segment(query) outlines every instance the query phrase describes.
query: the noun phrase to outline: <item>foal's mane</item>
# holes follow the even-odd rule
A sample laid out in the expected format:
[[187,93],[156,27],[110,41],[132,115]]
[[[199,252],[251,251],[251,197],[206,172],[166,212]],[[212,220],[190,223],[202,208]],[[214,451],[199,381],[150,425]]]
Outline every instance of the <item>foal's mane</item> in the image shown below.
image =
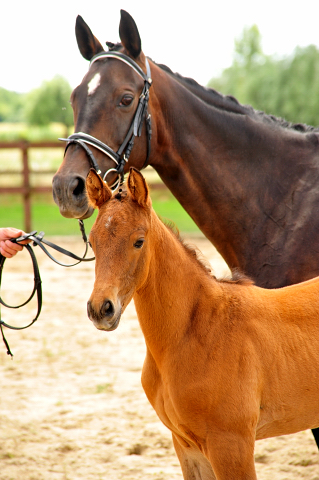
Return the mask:
[[197,263],[204,273],[213,278],[217,281],[221,283],[228,283],[244,285],[253,285],[254,282],[237,269],[232,272],[231,278],[226,278],[218,279],[213,275],[211,265],[201,252],[195,245],[191,245],[185,242],[185,240],[181,237],[178,229],[174,223],[165,221],[159,218],[166,227],[177,239],[183,247],[185,252],[192,261]]

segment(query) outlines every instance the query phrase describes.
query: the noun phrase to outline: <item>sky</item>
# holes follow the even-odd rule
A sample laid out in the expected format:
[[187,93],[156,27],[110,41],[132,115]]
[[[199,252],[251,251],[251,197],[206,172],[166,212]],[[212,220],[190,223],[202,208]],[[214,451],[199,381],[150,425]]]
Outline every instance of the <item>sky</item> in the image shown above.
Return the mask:
[[80,14],[103,45],[106,41],[119,42],[118,28],[121,8],[130,13],[136,22],[141,38],[144,53],[158,63],[162,63],[184,76],[191,77],[204,86],[211,78],[219,76],[222,70],[230,66],[233,60],[234,42],[241,34],[244,28],[256,24],[261,32],[263,53],[281,56],[292,54],[295,47],[315,44],[319,49],[319,31],[318,26],[319,0],[307,0],[303,3],[289,0],[227,0],[217,2],[212,0],[183,1],[177,0],[152,0],[148,2],[137,0],[63,0],[27,0],[3,1],[0,19],[0,50],[1,54],[0,87],[17,92],[27,92],[38,87],[46,80],[50,80],[56,75],[63,75],[73,88],[80,83],[88,68],[88,63],[79,53],[75,38],[74,28],[76,16]]

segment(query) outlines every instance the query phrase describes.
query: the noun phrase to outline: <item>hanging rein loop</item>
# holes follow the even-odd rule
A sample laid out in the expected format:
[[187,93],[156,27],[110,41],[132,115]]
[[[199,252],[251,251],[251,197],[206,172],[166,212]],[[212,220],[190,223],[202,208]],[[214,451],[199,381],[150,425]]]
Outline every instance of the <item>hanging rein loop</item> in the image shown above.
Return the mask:
[[[82,257],[80,257],[67,250],[44,239],[44,232],[37,233],[36,231],[33,231],[17,238],[10,239],[11,242],[20,244],[29,252],[32,262],[34,274],[34,287],[28,299],[20,305],[14,306],[9,305],[0,297],[0,304],[11,309],[16,309],[24,306],[31,301],[35,294],[37,293],[37,313],[33,320],[26,325],[21,327],[15,327],[3,321],[0,314],[0,328],[3,340],[7,349],[7,354],[13,356],[8,343],[4,335],[3,326],[15,330],[23,330],[33,325],[38,318],[40,314],[42,306],[42,283],[37,260],[32,247],[30,244],[25,244],[19,243],[27,240],[31,240],[34,247],[38,245],[51,260],[60,265],[66,267],[71,267],[76,265],[83,261],[93,261],[96,257],[86,258],[89,244],[85,232],[83,220],[79,220],[80,229],[82,234],[82,237],[86,245],[85,251]],[[70,257],[76,261],[75,263],[69,264],[62,263],[52,256],[43,244],[61,253]],[[0,286],[1,288],[2,273],[6,258],[0,253]]]
[[67,138],[59,138],[59,140],[67,142],[65,153],[70,145],[74,143],[78,144],[85,150],[91,167],[95,169],[98,174],[101,174],[101,170],[93,154],[88,145],[95,147],[109,157],[116,164],[115,168],[111,168],[106,171],[102,177],[105,182],[107,175],[111,172],[115,172],[118,176],[111,186],[113,191],[123,184],[124,178],[124,167],[129,158],[134,142],[135,137],[141,135],[144,118],[146,123],[147,137],[147,156],[142,169],[146,167],[149,160],[152,130],[151,129],[151,117],[147,111],[149,96],[149,90],[152,83],[150,67],[146,57],[146,75],[136,62],[126,55],[120,52],[109,51],[100,53],[96,55],[91,59],[90,66],[96,61],[102,58],[115,58],[127,64],[139,75],[144,79],[144,86],[140,96],[137,108],[128,131],[123,142],[117,152],[104,143],[89,134],[82,132],[78,132],[71,135]]

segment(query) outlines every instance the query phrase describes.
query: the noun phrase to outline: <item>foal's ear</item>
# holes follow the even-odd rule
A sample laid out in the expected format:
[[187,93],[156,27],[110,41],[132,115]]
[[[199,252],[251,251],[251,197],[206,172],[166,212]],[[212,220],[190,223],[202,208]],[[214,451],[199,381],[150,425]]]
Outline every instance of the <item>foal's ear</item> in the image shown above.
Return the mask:
[[133,18],[125,10],[121,10],[121,16],[119,28],[119,33],[122,44],[127,51],[133,58],[137,58],[141,52],[141,41],[139,33],[135,22]]
[[91,60],[92,57],[98,53],[102,52],[104,50],[98,39],[94,36],[92,32],[86,23],[80,15],[78,15],[76,21],[75,31],[78,47],[83,57],[87,60]]
[[135,201],[140,205],[144,207],[146,206],[150,206],[151,202],[149,194],[149,190],[146,182],[143,176],[140,171],[131,166],[127,182],[128,189],[134,201]]
[[94,169],[90,169],[90,170],[87,176],[86,183],[86,189],[89,202],[94,208],[99,208],[112,197],[112,191],[108,186],[96,172]]

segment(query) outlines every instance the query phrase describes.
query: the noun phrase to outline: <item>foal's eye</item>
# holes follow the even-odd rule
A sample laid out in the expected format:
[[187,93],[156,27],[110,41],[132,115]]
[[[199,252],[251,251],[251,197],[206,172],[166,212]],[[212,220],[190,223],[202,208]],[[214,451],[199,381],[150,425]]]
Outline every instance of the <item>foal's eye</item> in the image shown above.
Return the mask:
[[126,94],[128,95],[124,95],[121,100],[120,105],[121,106],[128,106],[132,103],[133,99],[133,96]]
[[138,249],[141,249],[144,243],[144,239],[140,239],[138,240],[134,243],[134,247]]

